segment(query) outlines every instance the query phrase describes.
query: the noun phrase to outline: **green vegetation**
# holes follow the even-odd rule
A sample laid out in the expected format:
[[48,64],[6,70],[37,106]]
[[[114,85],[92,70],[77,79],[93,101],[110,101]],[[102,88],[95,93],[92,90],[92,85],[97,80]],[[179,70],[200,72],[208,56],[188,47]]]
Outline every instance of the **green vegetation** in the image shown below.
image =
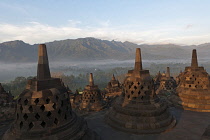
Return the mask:
[[4,89],[7,91],[11,91],[11,92],[15,98],[17,98],[19,94],[23,91],[26,85],[27,79],[31,79],[33,77],[24,78],[26,77],[18,77],[16,78],[15,79],[15,80],[5,84],[3,84]]
[[[113,73],[117,79],[122,83],[128,70],[132,69],[132,67],[119,67],[102,69],[88,68],[82,68],[68,67],[70,68],[60,69],[60,71],[62,71],[71,72],[75,74],[71,74],[61,75],[57,77],[61,78],[65,85],[69,85],[68,86],[74,93],[77,89],[80,94],[81,92],[88,83],[89,76],[89,73],[92,72],[94,77],[94,83],[99,86],[99,87],[102,91],[106,87],[108,82],[111,80],[112,76]],[[173,64],[156,64],[154,63],[149,66],[151,67],[146,67],[143,69],[149,69],[152,77],[156,77],[155,76],[159,70],[161,72],[165,71],[167,66],[169,66],[170,67],[171,75],[175,77],[179,74],[180,70],[182,70],[183,71],[185,66],[190,65],[188,64],[183,64],[179,63]],[[12,81],[8,83],[4,83],[3,85],[5,89],[5,90],[10,91],[16,97],[23,91],[26,85],[28,79],[34,78],[32,77],[17,77]],[[206,71],[210,70],[209,65],[210,64],[205,64],[204,67],[208,70]]]
[[[94,83],[99,86],[99,87],[102,91],[106,87],[108,82],[111,80],[112,76],[112,74],[115,74],[115,77],[120,81],[122,82],[124,78],[125,75],[124,75],[127,71],[129,69],[118,67],[120,68],[116,68],[104,71],[100,70],[93,72],[94,78]],[[83,74],[79,74],[78,76],[70,75],[64,75],[60,76],[60,77],[66,86],[67,84],[74,93],[77,89],[79,93],[80,92],[81,92],[88,83],[89,75],[89,73],[84,74],[84,71]],[[11,91],[12,95],[17,98],[19,94],[23,91],[26,85],[28,79],[32,79],[34,77],[26,77],[28,78],[22,77],[16,77],[15,80],[8,83],[3,84],[3,88],[4,87],[6,91]]]

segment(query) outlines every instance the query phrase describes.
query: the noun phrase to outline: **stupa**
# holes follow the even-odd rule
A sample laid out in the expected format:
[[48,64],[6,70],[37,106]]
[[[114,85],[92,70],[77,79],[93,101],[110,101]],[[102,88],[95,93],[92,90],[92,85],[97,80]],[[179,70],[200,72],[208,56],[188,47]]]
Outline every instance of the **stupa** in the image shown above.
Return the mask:
[[157,89],[159,88],[160,82],[162,75],[160,72],[160,70],[154,78],[154,82],[156,90]]
[[104,104],[103,99],[101,95],[100,91],[97,85],[94,84],[93,75],[94,74],[90,73],[89,81],[89,85],[87,85],[84,89],[82,96],[82,101],[80,105],[80,110],[89,111],[99,111],[103,109],[104,108]]
[[143,70],[142,67],[141,51],[140,48],[136,48],[136,54],[135,65],[134,70],[129,70],[126,77],[124,85],[124,89],[120,97],[116,101],[110,109],[105,116],[105,120],[108,125],[121,131],[137,134],[143,134],[160,133],[169,130],[175,126],[176,120],[173,115],[169,112],[167,104],[161,100],[155,93],[154,86],[154,82],[150,75],[149,70]]
[[115,75],[114,77],[114,73],[110,82],[109,81],[107,87],[105,88],[106,92],[106,97],[112,97],[119,96],[122,92],[122,88],[118,80],[116,80]]
[[180,82],[180,77],[183,77],[181,76],[185,73],[181,71],[183,70],[180,70],[180,72],[178,76],[176,78],[176,82],[178,86]]
[[0,84],[0,105],[1,105],[13,102],[13,97],[11,93],[10,92],[6,92],[3,87],[1,83]]
[[87,124],[85,120],[77,116],[72,110],[67,89],[59,78],[52,78],[50,72],[46,47],[46,45],[43,44],[39,45],[38,59],[37,78],[32,79],[27,81],[26,89],[20,94],[18,100],[17,98],[16,118],[11,127],[3,136],[3,140],[82,140],[97,139],[98,137],[95,133],[88,129]]
[[71,104],[73,109],[78,109],[80,105],[80,104],[82,101],[82,94],[79,94],[78,90],[76,90],[76,91],[73,95],[72,93],[70,97],[72,98],[70,98]]
[[0,84],[0,121],[12,120],[16,117],[14,117],[15,112],[15,108],[16,104],[10,91],[6,92],[1,83]]
[[185,71],[181,73],[180,72],[179,80],[179,84],[176,91],[176,94],[171,97],[170,99],[174,104],[175,106],[180,107],[186,110],[188,110],[200,112],[210,112],[210,81],[209,76],[204,67],[200,66],[198,66],[197,55],[195,48],[192,52],[192,57],[191,66],[187,67],[185,67]]
[[176,86],[176,82],[172,76],[170,76],[170,69],[171,68],[167,67],[166,75],[165,73],[162,74],[160,79],[159,80],[159,85],[156,91],[156,95],[157,94],[165,95],[166,92],[171,92],[175,91]]

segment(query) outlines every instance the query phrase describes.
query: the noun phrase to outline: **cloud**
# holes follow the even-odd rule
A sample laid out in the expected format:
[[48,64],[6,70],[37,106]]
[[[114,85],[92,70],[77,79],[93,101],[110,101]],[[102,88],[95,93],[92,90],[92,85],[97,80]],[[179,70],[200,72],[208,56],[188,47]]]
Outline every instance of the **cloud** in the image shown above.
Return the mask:
[[194,26],[191,24],[189,24],[185,26],[186,31],[187,30],[192,28]]
[[[15,40],[22,40],[26,42],[31,44],[48,42],[56,40],[71,39],[87,37],[93,37],[101,39],[110,40],[123,41],[128,41],[139,44],[146,43],[154,44],[155,43],[163,43],[190,44],[199,44],[209,42],[210,34],[204,33],[200,35],[196,32],[192,32],[190,35],[186,34],[184,29],[180,27],[158,27],[154,29],[148,30],[150,29],[141,30],[143,29],[129,30],[130,25],[119,27],[112,27],[109,20],[102,24],[102,26],[100,22],[98,27],[86,27],[78,26],[83,24],[79,21],[69,20],[68,24],[65,26],[56,27],[58,26],[51,26],[47,24],[43,24],[38,22],[30,22],[24,25],[20,25],[6,24],[0,23],[0,42]],[[191,29],[191,26],[187,27]]]
[[80,22],[82,21],[72,20],[68,20],[68,22],[69,24],[67,25],[75,27],[76,26],[82,23]]

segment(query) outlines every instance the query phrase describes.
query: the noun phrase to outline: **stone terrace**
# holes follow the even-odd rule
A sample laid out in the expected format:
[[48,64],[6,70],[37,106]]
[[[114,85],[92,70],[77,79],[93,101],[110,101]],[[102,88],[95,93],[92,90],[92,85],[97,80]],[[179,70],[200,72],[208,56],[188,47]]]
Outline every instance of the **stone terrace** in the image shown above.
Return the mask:
[[86,119],[90,128],[98,133],[103,139],[104,140],[200,140],[202,135],[207,127],[210,123],[210,113],[200,112],[194,112],[186,110],[182,110],[177,108],[171,107],[170,112],[176,117],[178,122],[176,126],[171,130],[170,131],[159,134],[138,135],[126,133],[116,130],[109,126],[104,122],[104,115],[106,111],[102,111],[100,112],[94,113],[86,117]]
[[[178,122],[176,127],[169,131],[164,133],[158,134],[141,135],[137,135],[126,133],[119,131],[118,131],[107,125],[104,121],[104,115],[106,112],[106,110],[98,112],[91,113],[90,115],[85,118],[87,121],[89,128],[90,128],[98,133],[103,139],[104,140],[142,140],[169,140],[167,139],[174,140],[200,140],[202,135],[207,127],[210,123],[210,113],[200,112],[196,112],[185,110],[178,109],[171,106],[170,110],[173,115],[177,118]],[[5,131],[7,130],[11,122],[12,121],[7,121],[5,122],[0,122],[0,139]]]

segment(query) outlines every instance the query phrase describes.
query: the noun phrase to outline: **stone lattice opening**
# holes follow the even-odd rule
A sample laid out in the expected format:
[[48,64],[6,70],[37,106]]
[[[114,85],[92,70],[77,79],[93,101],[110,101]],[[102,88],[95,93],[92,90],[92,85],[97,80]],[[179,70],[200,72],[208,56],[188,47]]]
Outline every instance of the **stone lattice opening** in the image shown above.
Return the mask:
[[26,114],[25,113],[23,117],[25,121],[28,119],[28,115]]
[[40,119],[40,115],[37,113],[36,113],[35,117],[38,121]]
[[36,105],[39,103],[39,98],[36,98],[34,102]]
[[57,126],[58,122],[58,120],[59,119],[55,118],[54,122]]
[[21,120],[20,124],[20,128],[21,130],[23,126],[23,122]]
[[43,111],[45,110],[45,106],[43,105],[39,108]]
[[24,105],[27,105],[28,104],[28,100],[27,99],[24,101]]
[[59,98],[56,94],[56,99],[58,102]]
[[47,117],[50,118],[52,113],[50,111],[47,113]]
[[22,104],[20,107],[21,114],[23,110]]
[[40,124],[44,129],[46,125],[46,124],[43,120],[42,123]]
[[33,110],[32,106],[31,105],[28,109],[32,114]]
[[56,109],[56,103],[54,103],[52,107],[55,109]]
[[33,128],[34,126],[32,122],[29,124],[29,130]]
[[50,100],[48,97],[46,100],[46,104],[49,104]]
[[59,108],[58,113],[60,116],[62,111],[60,109]]
[[132,96],[134,93],[134,91],[131,91]]

